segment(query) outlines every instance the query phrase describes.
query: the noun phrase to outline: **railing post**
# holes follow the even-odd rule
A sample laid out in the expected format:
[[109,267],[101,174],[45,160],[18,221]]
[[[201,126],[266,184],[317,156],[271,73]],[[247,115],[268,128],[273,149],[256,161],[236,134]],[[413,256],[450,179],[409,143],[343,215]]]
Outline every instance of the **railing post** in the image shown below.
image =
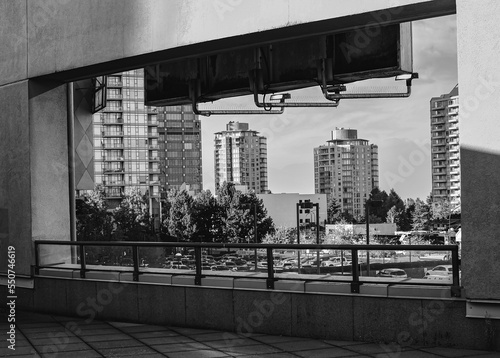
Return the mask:
[[271,248],[267,248],[267,262],[268,270],[267,289],[274,289],[274,266],[273,253],[273,249]]
[[139,258],[138,247],[137,245],[133,245],[132,247],[133,259],[133,281],[139,281]]
[[452,256],[452,279],[453,281],[451,289],[451,293],[452,297],[459,297],[461,296],[460,287],[459,262],[458,251],[458,246],[455,246],[452,250],[451,252]]
[[202,271],[201,262],[202,254],[201,256],[202,251],[201,247],[196,247],[194,248],[195,252],[195,285],[201,285]]
[[351,265],[352,263],[352,275],[351,292],[354,293],[359,293],[360,289],[359,275],[358,254],[358,250],[356,249],[352,249],[351,252],[352,260]]
[[82,243],[80,246],[80,278],[85,278],[86,276],[86,252],[85,247]]

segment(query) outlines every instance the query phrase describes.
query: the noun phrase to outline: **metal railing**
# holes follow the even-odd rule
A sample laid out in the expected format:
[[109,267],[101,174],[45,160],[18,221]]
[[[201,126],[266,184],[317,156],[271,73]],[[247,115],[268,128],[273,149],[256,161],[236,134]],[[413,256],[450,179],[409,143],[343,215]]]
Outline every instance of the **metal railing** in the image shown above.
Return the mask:
[[[155,272],[150,269],[146,271],[140,266],[139,248],[175,248],[194,249],[195,269],[187,272],[183,271],[177,274],[194,276],[196,286],[201,284],[201,279],[208,276],[223,277],[236,277],[232,275],[209,274],[210,271],[202,271],[202,249],[223,249],[228,251],[242,249],[253,250],[255,254],[255,266],[257,266],[257,251],[265,250],[267,265],[265,269],[267,273],[266,281],[268,289],[274,289],[274,282],[278,280],[292,280],[336,282],[350,282],[352,293],[359,293],[360,286],[364,283],[371,283],[433,286],[450,286],[452,297],[460,297],[460,276],[459,267],[460,263],[458,245],[368,245],[346,244],[342,245],[320,244],[258,244],[230,243],[168,242],[107,241],[77,241],[35,240],[35,274],[39,274],[41,268],[54,268],[70,270],[74,270],[74,267],[63,267],[56,264],[41,265],[40,260],[40,247],[44,245],[69,246],[79,248],[78,256],[73,248],[72,251],[73,259],[79,264],[80,276],[84,279],[86,271],[110,271],[109,269],[101,270],[93,266],[90,270],[87,266],[86,253],[87,247],[130,247],[132,251],[133,271],[133,281],[139,281],[139,277],[143,272],[162,274],[162,270]],[[420,280],[413,282],[409,279],[397,281],[380,277],[375,281],[367,281],[360,273],[362,266],[367,264],[359,261],[358,253],[374,251],[415,251],[450,252],[452,269],[451,282],[446,283],[442,281],[436,283],[429,280]],[[292,278],[282,277],[276,277],[275,273],[277,267],[274,262],[273,250],[298,252],[305,250],[327,250],[350,251],[351,264],[342,266],[342,279],[336,279],[333,274],[327,278],[305,278],[297,275]],[[350,272],[351,279],[346,281],[346,272]],[[115,271],[130,271],[117,267]],[[174,271],[167,274],[176,274]],[[299,269],[299,273],[305,268]],[[318,270],[320,264],[318,260]]]

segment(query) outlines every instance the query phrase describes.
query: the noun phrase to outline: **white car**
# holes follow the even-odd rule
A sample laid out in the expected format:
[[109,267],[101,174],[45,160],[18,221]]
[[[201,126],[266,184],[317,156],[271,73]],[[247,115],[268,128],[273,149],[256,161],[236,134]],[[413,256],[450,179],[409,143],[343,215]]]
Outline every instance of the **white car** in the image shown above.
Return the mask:
[[452,265],[438,265],[433,268],[425,273],[425,276],[451,276],[453,271],[452,270]]

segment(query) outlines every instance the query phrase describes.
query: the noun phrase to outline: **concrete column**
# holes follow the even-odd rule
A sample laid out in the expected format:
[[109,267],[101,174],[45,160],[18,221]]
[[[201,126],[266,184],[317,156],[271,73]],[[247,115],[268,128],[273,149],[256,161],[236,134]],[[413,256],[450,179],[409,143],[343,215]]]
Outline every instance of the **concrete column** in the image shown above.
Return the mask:
[[[66,91],[65,86],[53,83],[29,81],[21,81],[10,85],[0,86],[0,94],[2,130],[0,132],[0,160],[2,167],[0,171],[0,218],[3,235],[6,239],[1,242],[1,252],[5,254],[6,246],[14,246],[16,251],[16,265],[15,270],[17,275],[30,275],[30,266],[34,264],[33,239],[56,240],[69,240],[70,227],[69,222],[68,161],[66,111]],[[65,249],[46,247],[41,253],[44,263],[69,262],[69,250]],[[1,272],[6,271],[7,265],[6,261],[7,255],[3,254],[0,258]]]
[[461,155],[462,217],[462,279],[467,298],[500,300],[500,126],[499,115],[500,93],[500,29],[497,22],[500,15],[500,3],[495,0],[457,0],[458,73],[460,110],[459,119]]

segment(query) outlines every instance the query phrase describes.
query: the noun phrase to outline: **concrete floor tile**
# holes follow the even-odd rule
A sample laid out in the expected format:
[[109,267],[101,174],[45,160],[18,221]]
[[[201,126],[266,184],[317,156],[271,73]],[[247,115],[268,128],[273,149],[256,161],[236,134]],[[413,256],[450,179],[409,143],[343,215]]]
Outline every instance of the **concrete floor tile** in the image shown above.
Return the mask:
[[300,340],[298,341],[288,342],[270,343],[271,345],[280,349],[284,351],[290,352],[294,352],[317,349],[326,348],[332,348],[332,346],[328,344],[321,341],[315,340]]
[[210,350],[199,350],[197,351],[184,352],[170,353],[168,354],[169,358],[214,358],[225,357],[229,357],[231,356],[221,352]]
[[83,336],[81,337],[83,341],[90,342],[108,341],[117,340],[126,340],[131,338],[128,335],[120,333],[116,333],[118,334],[97,335]]
[[175,352],[195,351],[202,350],[207,350],[211,348],[202,343],[196,343],[189,342],[187,343],[170,344],[156,345],[152,345],[151,347],[160,352],[167,354]]
[[[482,356],[491,352],[486,351],[472,350],[458,349],[454,348],[434,347],[428,348],[420,348],[421,351],[443,356],[444,357],[469,357]],[[500,357],[500,351],[497,356]]]
[[35,353],[34,347],[30,346],[18,347],[16,343],[15,351],[7,348],[0,348],[0,356],[3,357],[7,357],[23,355],[27,355]]
[[274,336],[272,335],[256,336],[251,335],[247,338],[251,338],[259,341],[265,343],[272,344],[270,343],[291,342],[295,342],[299,340],[304,340],[306,339],[296,337],[286,336]]
[[129,347],[146,346],[134,339],[129,339],[127,340],[103,341],[97,342],[89,342],[88,344],[93,348],[97,350],[107,348],[112,348],[123,347],[121,348]]
[[140,347],[128,347],[104,348],[97,350],[106,357],[117,357],[136,356],[141,357],[147,354],[159,354],[150,348],[146,346],[142,346]]
[[112,328],[100,328],[98,329],[92,329],[80,330],[82,331],[78,333],[78,336],[83,337],[101,335],[103,335],[122,334],[121,332],[116,329]]
[[375,355],[380,353],[399,352],[406,350],[398,346],[396,347],[388,345],[383,344],[371,343],[364,343],[366,344],[361,344],[349,346],[345,346],[343,347],[360,354],[366,354]]
[[[261,345],[262,343],[258,341],[246,338],[235,338],[237,339],[233,339],[214,341],[210,341],[204,342],[206,345],[214,348],[221,349],[228,347],[228,348],[238,346],[242,346]],[[192,338],[196,338],[196,336]]]
[[148,338],[140,339],[140,341],[147,345],[172,344],[170,343],[195,343],[196,341],[188,337],[180,336],[174,336],[170,337]]
[[221,351],[228,354],[234,355],[238,354],[239,355],[246,355],[250,354],[259,355],[274,353],[281,353],[282,351],[278,348],[263,344],[256,344],[258,345],[242,346],[225,347],[217,348]]
[[181,336],[177,333],[172,331],[154,331],[148,332],[128,333],[131,337],[133,337],[138,339],[149,338],[153,338],[168,337]]
[[[102,358],[102,355],[101,355],[93,350],[80,350],[82,351],[77,351],[65,354],[64,352],[60,353],[56,357],[61,357],[82,358]],[[42,358],[54,358],[55,356],[54,353],[42,353]]]
[[237,339],[241,338],[237,334],[229,332],[210,332],[212,333],[208,333],[193,335],[192,337],[198,341],[204,342],[215,341],[224,340]]
[[[294,353],[300,357],[307,358],[330,358],[345,357],[349,357],[360,356],[359,353],[354,352],[338,347],[330,347],[332,348],[327,348],[295,352]],[[360,355],[366,357],[368,356],[362,355]]]
[[36,347],[40,346],[51,345],[57,346],[58,345],[66,344],[79,343],[83,341],[78,337],[74,336],[65,336],[63,337],[41,338],[30,339],[30,343]]

